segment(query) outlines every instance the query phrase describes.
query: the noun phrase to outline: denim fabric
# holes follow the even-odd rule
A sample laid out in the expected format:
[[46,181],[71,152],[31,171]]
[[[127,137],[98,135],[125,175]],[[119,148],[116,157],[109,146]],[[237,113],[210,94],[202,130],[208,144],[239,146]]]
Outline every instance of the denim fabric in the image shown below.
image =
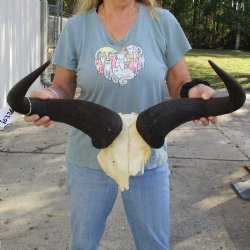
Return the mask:
[[[106,220],[112,209],[116,199],[118,191],[118,187],[114,180],[109,177],[102,171],[79,166],[67,161],[68,179],[68,186],[70,205],[70,215],[72,235],[72,250],[80,249],[89,250],[95,250],[99,249],[99,244],[101,240],[105,227]],[[137,250],[165,250],[169,249],[169,235],[170,231],[169,220],[169,179],[168,181],[169,172],[168,165],[165,164],[156,168],[149,170],[145,170],[144,175],[130,177],[130,189],[121,193],[127,218],[131,228]]]

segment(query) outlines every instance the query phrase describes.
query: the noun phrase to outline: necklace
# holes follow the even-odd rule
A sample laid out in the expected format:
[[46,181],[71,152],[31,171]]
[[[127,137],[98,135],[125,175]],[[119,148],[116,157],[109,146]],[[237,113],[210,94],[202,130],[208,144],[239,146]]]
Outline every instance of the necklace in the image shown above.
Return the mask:
[[133,3],[131,6],[131,18],[129,26],[127,31],[124,37],[120,40],[115,37],[113,32],[111,28],[109,20],[106,14],[105,5],[103,7],[105,20],[107,24],[110,34],[113,40],[114,40],[120,44],[122,46],[123,46],[127,39],[127,38],[132,26],[134,15],[134,0]]

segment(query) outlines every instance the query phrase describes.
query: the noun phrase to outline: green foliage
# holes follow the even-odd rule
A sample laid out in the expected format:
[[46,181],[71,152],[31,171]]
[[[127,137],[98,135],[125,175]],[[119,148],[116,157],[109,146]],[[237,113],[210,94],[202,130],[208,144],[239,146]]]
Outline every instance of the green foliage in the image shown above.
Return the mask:
[[55,5],[59,2],[63,2],[63,7],[65,17],[66,16],[71,16],[73,14],[74,8],[75,5],[77,0],[48,0],[48,4]]
[[238,81],[246,90],[250,90],[250,52],[235,50],[217,50],[209,49],[211,50],[197,49],[193,49],[187,54],[186,59],[187,64],[192,77],[193,78],[199,78],[207,80],[214,88],[225,88],[223,83],[212,69],[208,63],[208,60],[212,60],[218,65],[238,80]]
[[76,2],[76,0],[64,0],[64,11],[69,14],[72,15],[73,11],[74,11],[74,7]]
[[[194,48],[214,48],[233,49],[250,50],[250,0],[241,0],[237,1],[233,0],[158,0],[159,4],[164,8],[169,9],[176,17],[182,26],[189,40]],[[48,0],[48,4],[56,4],[58,1],[63,2],[64,8],[64,15],[69,16],[73,14],[74,6],[77,0]],[[238,37],[238,43],[236,42]]]
[[161,0],[159,2],[163,8],[169,9],[176,17],[181,24],[193,47],[198,48],[215,48],[234,49],[237,45],[237,36],[239,42],[238,46],[239,49],[250,50],[250,0],[244,0],[237,1],[231,0]]

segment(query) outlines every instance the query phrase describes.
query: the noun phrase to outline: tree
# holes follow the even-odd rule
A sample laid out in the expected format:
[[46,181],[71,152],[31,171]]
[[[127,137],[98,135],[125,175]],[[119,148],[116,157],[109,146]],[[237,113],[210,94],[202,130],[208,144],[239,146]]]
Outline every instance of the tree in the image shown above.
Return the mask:
[[48,4],[53,5],[57,5],[58,3],[62,3],[63,5],[63,11],[65,16],[70,16],[72,15],[74,11],[74,7],[77,1],[78,0],[48,0]]
[[161,0],[159,2],[163,8],[169,9],[177,18],[193,46],[197,48],[211,48],[242,49],[250,50],[250,0],[189,0],[185,1],[179,0]]
[[74,11],[75,3],[76,5],[77,0],[65,0],[63,1],[64,3],[64,12],[70,15],[72,15]]
[[[233,11],[234,9],[234,16],[233,14],[234,19],[235,27],[234,25],[235,35],[235,49],[239,49],[241,46],[241,41],[244,40],[245,35],[248,39],[250,38],[247,31],[249,31],[249,26],[250,22],[249,13],[250,8],[249,7],[250,4],[249,1],[232,1]],[[243,36],[243,39],[240,38]]]
[[[196,48],[214,48],[237,49],[241,49],[250,50],[250,0],[158,0],[159,4],[164,8],[169,9],[176,17],[180,23],[193,47]],[[48,0],[48,3],[54,5],[59,2],[63,2],[64,10],[64,16],[70,16],[73,14],[74,6],[77,0]]]

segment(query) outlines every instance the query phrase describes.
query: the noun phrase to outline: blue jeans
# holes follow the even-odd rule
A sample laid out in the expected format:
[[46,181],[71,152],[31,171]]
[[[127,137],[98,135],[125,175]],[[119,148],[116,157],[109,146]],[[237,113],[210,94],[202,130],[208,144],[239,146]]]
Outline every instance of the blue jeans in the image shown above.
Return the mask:
[[[117,196],[118,188],[114,180],[109,177],[102,171],[78,166],[67,161],[68,179],[68,186],[70,205],[70,215],[72,235],[72,250],[97,250],[104,232],[106,220],[112,209]],[[147,171],[146,169],[144,174],[139,176],[130,177],[130,181],[129,190],[125,191],[121,193],[126,215],[132,232],[137,250],[165,250],[169,249],[169,236],[170,232],[169,219],[169,170],[167,164]]]

